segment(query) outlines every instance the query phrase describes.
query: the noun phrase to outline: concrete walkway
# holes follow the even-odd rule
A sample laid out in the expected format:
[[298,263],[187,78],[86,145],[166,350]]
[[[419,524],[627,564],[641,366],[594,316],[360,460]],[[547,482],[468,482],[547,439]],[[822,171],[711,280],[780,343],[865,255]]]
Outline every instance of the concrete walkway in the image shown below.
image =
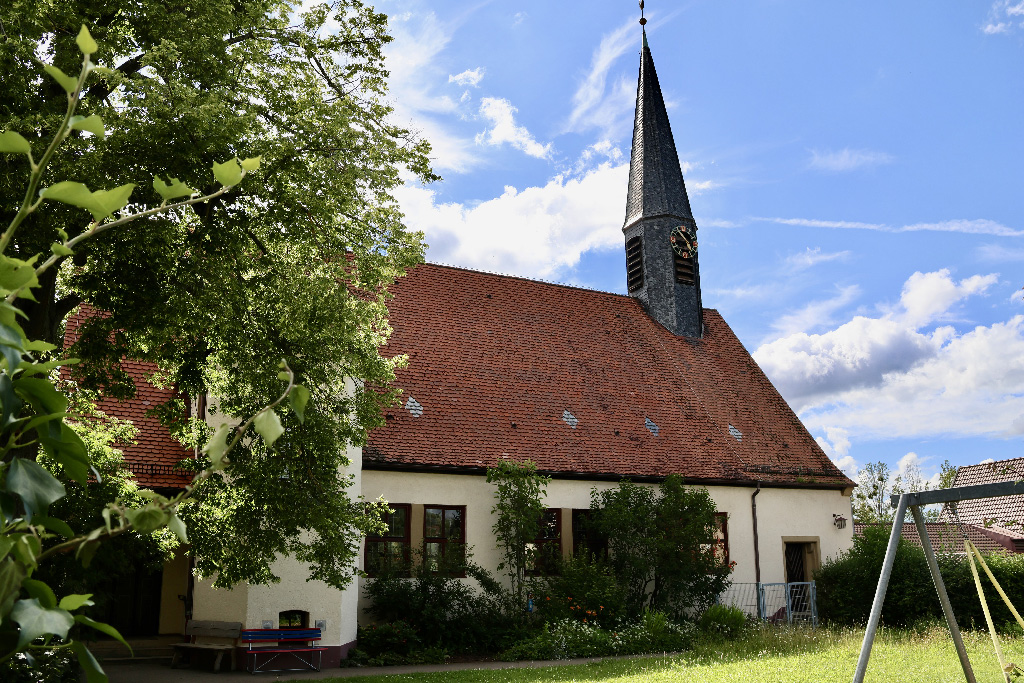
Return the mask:
[[255,683],[262,681],[313,680],[332,678],[349,678],[363,676],[393,675],[468,670],[494,670],[520,668],[536,668],[590,663],[612,660],[651,657],[651,655],[626,657],[586,658],[568,660],[529,662],[473,662],[441,665],[341,668],[333,668],[320,671],[271,672],[254,675],[244,671],[214,673],[208,669],[192,668],[171,669],[167,659],[144,659],[107,661],[102,664],[112,683],[213,683],[217,681],[225,683],[247,681]]

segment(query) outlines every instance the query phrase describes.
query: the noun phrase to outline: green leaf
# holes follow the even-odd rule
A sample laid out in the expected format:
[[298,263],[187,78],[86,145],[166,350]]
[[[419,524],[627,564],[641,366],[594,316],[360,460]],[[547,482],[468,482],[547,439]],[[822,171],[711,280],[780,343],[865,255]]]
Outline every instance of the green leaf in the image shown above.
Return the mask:
[[77,640],[70,643],[70,649],[76,654],[79,664],[85,673],[87,683],[109,683],[109,679],[92,653],[83,642]]
[[154,176],[153,185],[155,191],[161,196],[164,201],[168,201],[183,197],[189,197],[198,192],[176,178],[169,178],[169,183],[162,181],[158,176]]
[[43,189],[38,194],[45,199],[58,201],[91,211],[95,221],[99,221],[125,206],[128,202],[135,185],[128,184],[109,190],[99,190],[91,193],[87,186],[81,183],[70,181],[63,181]]
[[125,510],[125,518],[137,532],[144,534],[150,533],[164,526],[168,521],[168,512],[156,505],[148,504],[140,508]]
[[236,157],[221,164],[213,163],[213,172],[218,182],[225,186],[233,186],[238,184],[242,177],[242,169],[239,165]]
[[11,610],[21,590],[21,584],[26,575],[23,565],[9,557],[0,561],[0,621],[4,620]]
[[53,609],[57,607],[57,599],[52,589],[44,582],[33,579],[25,579],[22,584],[23,588],[28,594],[30,598],[34,598],[38,600],[42,607],[49,609]]
[[6,490],[19,496],[26,510],[26,515],[30,518],[36,514],[45,514],[50,504],[65,496],[66,492],[64,486],[50,473],[34,461],[16,457],[10,462],[6,480]]
[[82,53],[86,55],[94,53],[98,51],[98,46],[92,37],[86,26],[83,24],[76,38],[76,42]]
[[18,534],[15,540],[15,544],[12,549],[12,553],[19,562],[26,567],[35,567],[37,563],[36,559],[41,551],[41,543],[39,539],[33,535],[23,534]]
[[[30,340],[23,345],[26,351],[46,352],[54,350],[58,347],[57,346],[40,340]],[[71,362],[77,359],[66,359],[65,363]]]
[[51,252],[58,256],[71,256],[74,254],[73,250],[69,248],[58,242],[53,242],[51,245]]
[[255,429],[265,441],[268,448],[273,446],[274,442],[283,434],[284,429],[278,416],[272,409],[266,409],[260,413],[255,417],[253,425]]
[[52,532],[69,539],[73,537],[74,533],[72,529],[65,521],[58,518],[46,516],[37,516],[32,520],[34,524],[39,525]]
[[9,292],[24,287],[33,287],[39,285],[35,273],[34,258],[27,261],[0,255],[0,286]]
[[310,393],[308,389],[302,385],[296,384],[289,395],[289,402],[292,409],[301,423],[304,423],[304,412],[310,397]]
[[4,560],[14,546],[14,541],[9,535],[0,536],[0,560]]
[[72,612],[84,606],[91,606],[95,603],[91,600],[92,594],[73,594],[63,597],[60,601],[58,607],[65,610]]
[[187,532],[184,522],[176,515],[172,515],[168,521],[167,526],[178,538],[183,543],[188,543]]
[[90,461],[84,443],[79,435],[66,424],[60,424],[57,436],[53,435],[56,430],[55,425],[51,423],[37,429],[37,434],[46,452],[60,464],[68,476],[79,483],[85,484],[88,480]]
[[6,131],[0,134],[0,153],[12,153],[31,154],[31,148],[26,139],[18,133],[13,131]]
[[52,383],[48,380],[36,378],[18,378],[14,382],[15,389],[29,400],[38,413],[66,413],[68,405],[67,398],[55,389]]
[[226,424],[219,425],[203,450],[209,456],[212,470],[222,470],[227,466],[228,462],[225,456],[227,449],[227,441],[231,428]]
[[41,605],[38,600],[33,598],[20,600],[16,602],[10,614],[10,618],[21,626],[18,643],[18,649],[23,648],[37,638],[46,635],[54,635],[65,640],[69,630],[74,623],[74,619],[70,613],[60,609],[48,609]]
[[98,216],[94,211],[94,216],[97,220],[110,215],[126,206],[136,185],[130,183],[110,190],[100,190],[93,193],[96,202],[104,213]]
[[44,70],[54,78],[65,90],[69,94],[73,93],[77,87],[77,79],[66,75],[57,67],[51,64],[44,64]]
[[119,641],[131,651],[131,647],[126,641],[116,628],[108,624],[96,621],[84,615],[74,615],[74,621],[81,624],[88,626],[105,634]]
[[77,116],[72,117],[70,124],[71,129],[86,131],[92,133],[101,139],[105,139],[105,131],[103,122],[100,116],[94,114],[87,117]]
[[260,165],[262,157],[258,155],[258,157],[249,158],[241,161],[240,164],[243,169],[248,172],[254,171],[258,169]]
[[15,392],[13,384],[7,372],[0,374],[0,429],[5,429],[11,424],[17,421],[17,415],[21,411],[23,404]]

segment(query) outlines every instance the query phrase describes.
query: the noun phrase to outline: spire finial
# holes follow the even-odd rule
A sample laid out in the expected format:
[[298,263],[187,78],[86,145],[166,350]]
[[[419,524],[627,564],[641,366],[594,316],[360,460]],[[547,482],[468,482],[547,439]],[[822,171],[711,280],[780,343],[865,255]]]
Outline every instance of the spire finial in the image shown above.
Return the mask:
[[643,26],[648,22],[644,16],[644,0],[639,0],[639,5],[641,12],[641,17],[639,23]]

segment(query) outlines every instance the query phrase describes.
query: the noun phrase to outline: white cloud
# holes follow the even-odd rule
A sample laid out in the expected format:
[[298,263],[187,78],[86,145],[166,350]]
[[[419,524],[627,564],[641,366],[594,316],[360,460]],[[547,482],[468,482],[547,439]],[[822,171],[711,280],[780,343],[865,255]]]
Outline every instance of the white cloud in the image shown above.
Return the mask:
[[520,189],[509,186],[501,196],[477,203],[439,203],[435,191],[428,188],[406,186],[395,192],[410,228],[423,231],[430,246],[428,258],[433,261],[530,277],[554,279],[576,264],[583,252],[593,249],[621,248],[623,238],[618,223],[608,220],[609,215],[619,215],[628,178],[628,164],[614,165],[606,162],[579,176],[555,176],[543,186]]
[[565,127],[567,131],[577,132],[591,128],[597,128],[607,134],[619,127],[621,122],[630,115],[635,104],[635,84],[621,77],[610,89],[607,82],[610,70],[616,61],[636,45],[637,36],[635,20],[631,19],[615,30],[603,37],[592,58],[589,70],[573,95],[573,108]]
[[897,319],[909,327],[915,329],[939,319],[947,320],[952,318],[947,313],[954,304],[964,300],[973,295],[983,293],[998,280],[998,274],[976,275],[956,283],[952,280],[948,268],[929,273],[915,272],[904,284],[900,298],[900,306],[904,312],[896,314]]
[[830,427],[825,429],[825,436],[816,437],[816,441],[823,450],[833,461],[836,466],[852,478],[856,479],[860,464],[849,453],[851,442],[848,432],[842,428]]
[[479,113],[491,123],[491,127],[475,137],[477,144],[484,144],[499,146],[506,143],[530,156],[538,158],[547,158],[551,151],[551,143],[543,144],[539,143],[526,128],[516,124],[514,116],[517,110],[507,99],[488,97],[482,100]]
[[784,336],[828,325],[833,322],[833,314],[853,301],[860,293],[860,288],[855,285],[850,285],[839,290],[836,296],[826,300],[814,301],[795,311],[781,315],[773,325],[777,336]]
[[811,248],[807,247],[804,252],[793,254],[786,258],[786,262],[789,267],[793,269],[800,270],[810,268],[821,263],[825,263],[838,260],[847,260],[851,254],[851,251],[831,252],[822,253],[820,247]]
[[811,150],[812,157],[808,165],[812,168],[836,172],[850,171],[861,168],[887,164],[893,162],[893,157],[887,153],[869,150],[861,150],[845,148],[837,151],[827,151]]
[[915,273],[904,284],[898,304],[874,318],[859,315],[823,334],[795,333],[762,345],[752,355],[798,411],[806,425],[826,443],[833,443],[836,428],[856,439],[915,438],[951,436],[1007,437],[1024,432],[1024,315],[962,332],[949,325],[927,330],[926,326],[956,317],[959,303],[987,292],[995,282],[994,275],[976,275],[954,282],[945,269],[934,273]]
[[987,219],[962,219],[943,221],[932,223],[918,223],[895,227],[884,224],[860,222],[794,218],[762,217],[756,219],[784,225],[846,229],[861,229],[895,233],[923,231],[952,232],[970,234],[983,234],[1007,237],[1024,237],[1024,230],[1017,230]]
[[1019,0],[996,0],[990,7],[987,20],[981,27],[982,32],[989,35],[1006,34],[1019,27],[1024,27],[1024,22],[1016,23],[1018,17],[1024,16],[1024,3]]
[[389,72],[388,82],[394,121],[400,125],[410,128],[420,136],[430,141],[432,148],[431,157],[435,170],[465,172],[480,162],[471,140],[453,129],[450,120],[468,117],[472,112],[465,110],[467,98],[458,102],[446,94],[437,94],[434,87],[444,82],[446,72],[441,70],[440,56],[450,43],[455,28],[439,21],[434,13],[418,14],[408,13],[389,16],[389,28],[394,40],[385,47],[386,62]]
[[448,75],[448,82],[457,84],[462,87],[478,87],[484,75],[484,70],[481,66],[471,70],[466,70],[458,74]]
[[1024,248],[1010,248],[995,244],[990,243],[979,246],[976,250],[976,255],[980,260],[996,262],[1003,261],[1024,261]]

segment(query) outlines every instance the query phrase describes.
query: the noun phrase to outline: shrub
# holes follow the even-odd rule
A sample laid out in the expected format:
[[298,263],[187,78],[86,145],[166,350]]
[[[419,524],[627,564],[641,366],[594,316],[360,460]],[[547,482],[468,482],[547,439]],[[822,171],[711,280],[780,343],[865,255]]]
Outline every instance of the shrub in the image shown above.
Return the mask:
[[698,622],[698,626],[701,632],[716,637],[723,637],[727,639],[736,638],[744,632],[747,626],[747,616],[745,612],[737,607],[715,604],[706,610]]
[[677,652],[687,649],[692,642],[695,632],[694,626],[686,622],[678,623],[670,621],[664,613],[654,610],[649,610],[644,613],[640,622],[612,633],[616,654],[640,654],[664,652]]
[[619,621],[624,614],[625,605],[622,591],[610,566],[606,563],[591,556],[573,558],[558,563],[558,574],[537,580],[532,586],[537,613],[545,622],[551,623],[564,619],[574,619],[581,622],[592,623],[608,628]]
[[[889,529],[869,526],[861,537],[855,538],[853,548],[836,558],[826,560],[816,574],[819,614],[823,620],[842,625],[861,625],[867,621],[888,543]],[[888,626],[911,627],[917,623],[944,619],[922,549],[901,539],[898,548],[882,611],[882,621]],[[937,560],[955,616],[961,627],[985,628],[985,622],[967,557],[961,554],[939,554]],[[1019,608],[1024,602],[1024,555],[993,554],[986,557],[986,562],[1010,599]],[[994,622],[1000,626],[1013,622],[1013,617],[996,593],[984,572],[979,569]]]
[[395,621],[371,625],[359,628],[357,634],[358,643],[361,650],[371,657],[375,657],[386,653],[405,656],[420,648],[421,642],[415,629],[404,621]]
[[506,647],[521,631],[511,627],[503,616],[501,587],[488,572],[467,558],[460,567],[442,566],[438,572],[427,571],[420,563],[414,563],[410,578],[392,574],[379,576],[368,581],[364,590],[372,602],[366,611],[381,622],[406,622],[416,631],[424,645],[459,652],[492,652]]

